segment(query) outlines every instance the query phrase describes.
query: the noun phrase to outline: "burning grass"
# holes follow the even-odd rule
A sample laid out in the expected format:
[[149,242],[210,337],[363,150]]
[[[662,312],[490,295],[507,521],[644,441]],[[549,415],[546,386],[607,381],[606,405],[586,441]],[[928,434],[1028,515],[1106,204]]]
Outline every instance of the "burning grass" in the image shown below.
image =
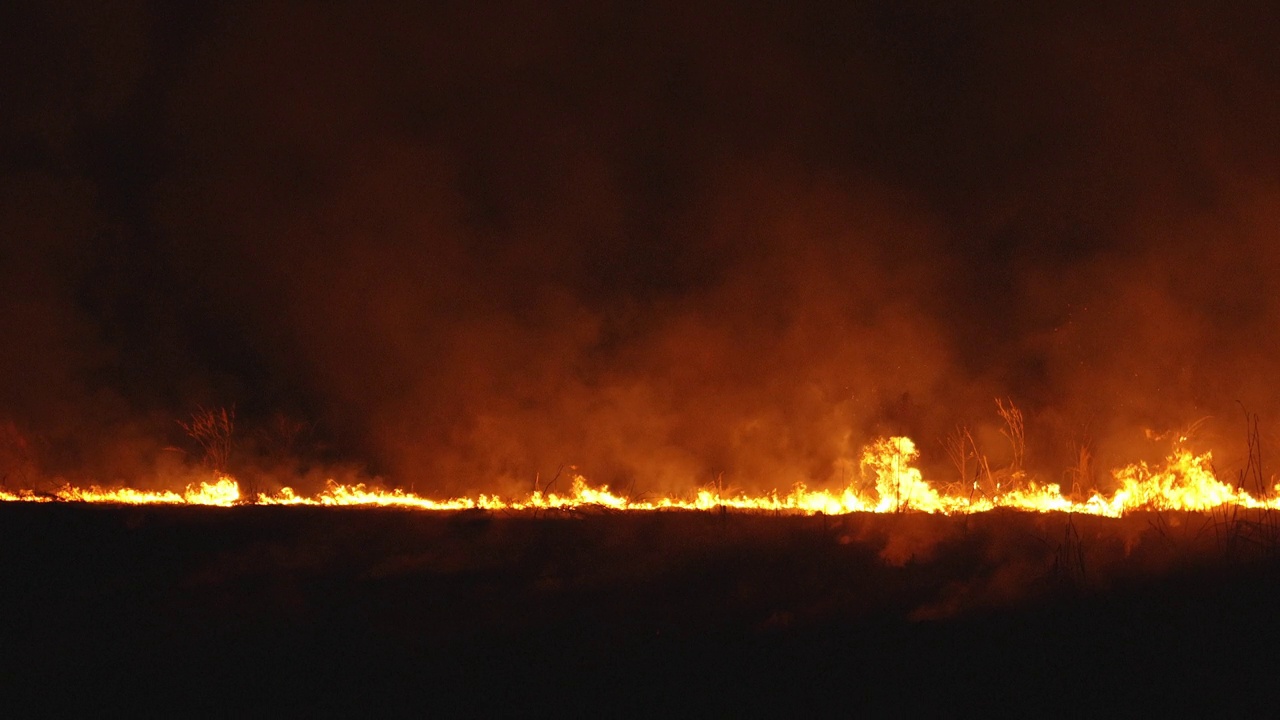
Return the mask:
[[[1250,464],[1235,484],[1220,480],[1212,465],[1212,452],[1194,453],[1179,442],[1161,464],[1134,463],[1113,472],[1115,491],[1080,498],[1077,481],[1071,497],[1057,483],[1039,484],[1020,469],[1002,471],[1003,483],[994,479],[984,458],[976,465],[980,475],[985,470],[987,488],[979,478],[969,488],[953,483],[940,489],[927,481],[915,464],[920,454],[911,438],[894,437],[877,440],[862,451],[859,478],[838,489],[812,489],[798,484],[786,493],[775,491],[757,495],[727,492],[720,486],[704,488],[691,495],[635,499],[592,484],[581,475],[574,475],[567,494],[539,488],[521,499],[486,495],[439,500],[396,489],[389,490],[330,482],[319,494],[304,497],[287,486],[274,493],[257,493],[228,476],[189,485],[184,492],[63,486],[50,492],[0,491],[0,501],[63,501],[138,504],[180,504],[226,506],[241,504],[394,507],[431,511],[487,510],[494,511],[610,509],[617,511],[758,511],[803,515],[826,514],[923,512],[948,515],[982,513],[1000,508],[1036,512],[1056,512],[1113,517],[1144,510],[1226,511],[1231,509],[1270,510],[1280,509],[1280,494],[1265,486],[1260,461],[1250,449]],[[977,455],[968,432],[960,432],[947,447],[953,461],[962,473]],[[1015,450],[1015,468],[1022,462],[1020,416],[1005,412]],[[1088,451],[1082,448],[1077,480],[1091,473]],[[1256,490],[1245,490],[1251,480]]]
[[[330,481],[319,493],[264,492],[216,470],[230,453],[231,419],[207,414],[220,453],[185,491],[63,486],[44,491],[0,490],[0,560],[11,582],[0,596],[0,613],[9,618],[0,670],[6,697],[45,709],[113,707],[101,698],[118,697],[145,709],[243,711],[252,688],[273,701],[247,709],[288,714],[359,714],[372,707],[468,715],[541,714],[549,697],[567,712],[803,713],[809,710],[949,714],[969,705],[993,711],[1035,710],[1064,687],[1091,688],[1079,711],[1221,709],[1222,695],[1198,706],[1178,694],[1191,676],[1212,689],[1268,679],[1280,666],[1233,661],[1239,648],[1280,632],[1272,604],[1247,600],[1280,594],[1280,503],[1263,470],[1255,420],[1250,423],[1249,463],[1233,481],[1218,475],[1209,452],[1193,452],[1182,437],[1161,462],[1131,464],[1111,473],[1113,491],[1083,493],[1097,471],[1090,449],[1081,444],[1068,493],[1026,474],[1021,414],[1000,404],[1013,464],[993,470],[969,431],[960,427],[945,446],[961,481],[934,484],[920,471],[916,444],[906,436],[876,439],[857,456],[858,476],[839,488],[748,494],[714,485],[683,496],[635,497],[572,475],[562,493],[549,483],[522,497],[476,496],[440,500],[405,491]],[[52,678],[71,681],[80,692],[55,699],[36,691]]]

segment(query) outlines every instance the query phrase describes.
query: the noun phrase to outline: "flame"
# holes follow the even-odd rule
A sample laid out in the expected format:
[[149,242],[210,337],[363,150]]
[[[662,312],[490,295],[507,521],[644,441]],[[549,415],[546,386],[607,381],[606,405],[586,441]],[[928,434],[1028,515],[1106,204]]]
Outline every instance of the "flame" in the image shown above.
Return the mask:
[[330,481],[324,490],[313,496],[301,496],[288,487],[246,499],[234,477],[222,476],[210,483],[191,484],[184,492],[66,486],[47,493],[0,490],[0,502],[74,502],[143,505],[196,505],[226,507],[252,502],[263,505],[385,507],[435,511],[483,510],[487,511],[572,510],[653,511],[673,510],[702,511],[717,509],[799,514],[826,514],[914,512],[945,514],[979,513],[1001,508],[1038,512],[1066,512],[1115,517],[1141,510],[1209,511],[1219,507],[1280,508],[1280,485],[1275,495],[1259,498],[1219,480],[1212,469],[1212,452],[1196,454],[1182,446],[1183,437],[1161,467],[1153,468],[1140,461],[1112,472],[1118,488],[1108,496],[1098,492],[1082,502],[1064,496],[1058,484],[1039,484],[1026,479],[1022,487],[998,487],[995,493],[979,493],[976,483],[970,492],[941,491],[929,483],[914,464],[920,454],[914,442],[908,437],[880,438],[863,450],[860,466],[862,479],[840,490],[812,490],[800,483],[785,495],[775,491],[757,495],[728,493],[718,488],[704,488],[689,496],[666,496],[642,501],[612,493],[607,486],[592,487],[582,475],[574,475],[567,494],[538,490],[521,499],[506,499],[493,495],[437,500],[401,490],[384,490],[360,484],[346,485]]
[[85,488],[65,486],[51,493],[41,494],[28,491],[12,492],[0,491],[0,501],[50,502],[55,501],[140,505],[159,504],[180,504],[228,507],[240,503],[241,495],[237,480],[224,476],[211,483],[202,482],[190,485],[181,493],[170,491],[146,491],[129,488],[106,489],[96,486]]
[[1121,486],[1107,503],[1120,510],[1136,509],[1205,511],[1225,505],[1236,505],[1252,508],[1275,506],[1275,502],[1256,499],[1242,489],[1221,483],[1211,469],[1211,452],[1198,455],[1181,448],[1175,448],[1164,469],[1152,471],[1144,462],[1128,466],[1115,474]]

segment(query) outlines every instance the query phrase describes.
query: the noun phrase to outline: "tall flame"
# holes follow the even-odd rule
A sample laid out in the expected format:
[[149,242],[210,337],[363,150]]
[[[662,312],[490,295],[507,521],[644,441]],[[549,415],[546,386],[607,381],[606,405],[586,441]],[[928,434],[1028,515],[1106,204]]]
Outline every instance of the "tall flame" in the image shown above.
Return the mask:
[[386,490],[331,482],[315,496],[301,496],[290,488],[246,499],[235,479],[226,476],[189,486],[184,492],[66,487],[48,493],[0,491],[0,502],[82,502],[87,503],[197,505],[226,507],[248,502],[266,505],[389,507],[435,511],[483,510],[494,511],[602,509],[621,511],[700,510],[723,509],[802,514],[824,514],[915,512],[953,514],[985,512],[999,507],[1036,512],[1068,512],[1117,517],[1136,510],[1206,511],[1225,506],[1252,508],[1280,508],[1280,485],[1274,494],[1260,498],[1219,480],[1213,470],[1211,452],[1196,454],[1178,445],[1158,469],[1141,462],[1113,471],[1117,489],[1109,496],[1098,493],[1081,502],[1064,496],[1058,484],[1025,483],[1025,487],[1007,488],[994,493],[938,491],[914,464],[920,453],[908,437],[881,438],[865,448],[861,456],[862,486],[852,483],[840,490],[811,490],[800,483],[787,493],[772,492],[754,495],[705,488],[689,496],[668,496],[647,500],[634,500],[611,492],[607,486],[592,487],[584,477],[575,474],[567,494],[537,491],[516,500],[491,495],[435,500],[400,490]]

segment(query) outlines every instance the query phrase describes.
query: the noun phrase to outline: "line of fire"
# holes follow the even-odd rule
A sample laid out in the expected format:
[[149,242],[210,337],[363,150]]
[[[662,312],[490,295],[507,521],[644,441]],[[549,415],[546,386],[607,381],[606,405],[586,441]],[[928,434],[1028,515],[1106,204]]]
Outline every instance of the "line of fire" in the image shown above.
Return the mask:
[[1280,486],[1246,489],[1246,475],[1242,472],[1237,483],[1222,482],[1212,466],[1212,452],[1195,453],[1183,446],[1188,438],[1180,436],[1162,465],[1150,466],[1142,461],[1113,471],[1116,489],[1109,494],[1065,492],[1058,483],[1039,483],[1020,472],[990,473],[966,487],[954,483],[942,489],[927,481],[914,464],[920,454],[913,439],[899,436],[879,439],[864,448],[859,465],[859,482],[834,490],[810,489],[800,484],[788,490],[757,494],[736,493],[715,487],[699,489],[691,495],[630,498],[575,473],[566,492],[538,488],[522,498],[505,498],[494,495],[433,499],[399,489],[387,490],[329,481],[323,491],[307,497],[286,486],[273,493],[245,494],[234,477],[223,476],[190,485],[183,491],[149,491],[126,488],[64,486],[50,491],[0,491],[0,501],[230,506],[246,504],[293,506],[344,506],[389,507],[438,512],[471,510],[494,511],[554,510],[667,511],[735,510],[813,515],[827,514],[916,512],[950,514],[979,513],[1000,508],[1032,512],[1062,512],[1113,517],[1144,510],[1209,511],[1225,508],[1280,510]]

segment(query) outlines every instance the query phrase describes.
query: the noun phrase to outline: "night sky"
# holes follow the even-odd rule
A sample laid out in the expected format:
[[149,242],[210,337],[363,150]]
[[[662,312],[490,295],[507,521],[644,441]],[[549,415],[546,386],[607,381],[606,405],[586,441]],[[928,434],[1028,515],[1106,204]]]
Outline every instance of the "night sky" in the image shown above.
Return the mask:
[[993,400],[1008,397],[1027,413],[1028,465],[1055,482],[1082,443],[1101,461],[1129,462],[1148,436],[1195,424],[1226,470],[1241,462],[1245,412],[1260,413],[1264,440],[1280,429],[1280,46],[1273,3],[799,2],[758,9],[741,2],[367,2],[91,3],[17,0],[0,13],[0,465],[9,478],[162,484],[200,458],[178,424],[200,408],[236,408],[235,470],[302,484],[345,472],[440,495],[524,488],[573,464],[593,480],[641,492],[687,489],[717,479],[744,489],[837,483],[860,447],[880,434],[909,434],[921,444],[924,466],[947,472],[942,440],[966,424],[997,463],[1007,451]]

